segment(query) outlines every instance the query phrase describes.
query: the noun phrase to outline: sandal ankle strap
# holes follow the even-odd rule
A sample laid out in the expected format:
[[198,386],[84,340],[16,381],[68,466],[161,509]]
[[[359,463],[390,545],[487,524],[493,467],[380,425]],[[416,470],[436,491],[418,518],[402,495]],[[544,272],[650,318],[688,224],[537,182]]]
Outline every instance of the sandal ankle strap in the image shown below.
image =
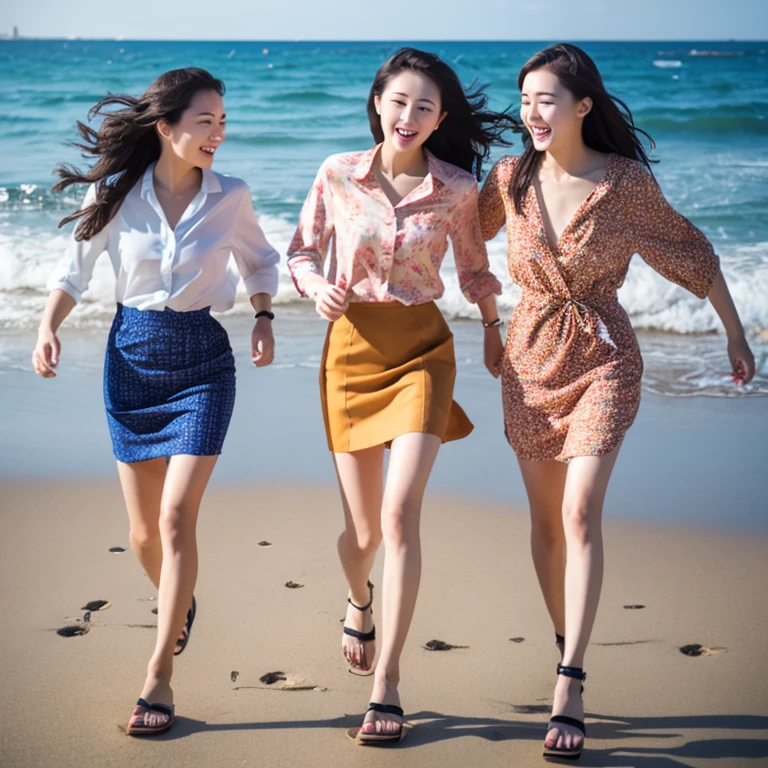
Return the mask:
[[582,668],[570,666],[565,666],[561,664],[557,664],[557,674],[582,681],[586,680],[587,675]]
[[367,585],[369,589],[369,602],[364,606],[359,606],[352,602],[351,598],[348,598],[347,602],[354,608],[359,611],[363,612],[367,610],[371,607],[373,600],[373,591],[374,585],[368,580]]

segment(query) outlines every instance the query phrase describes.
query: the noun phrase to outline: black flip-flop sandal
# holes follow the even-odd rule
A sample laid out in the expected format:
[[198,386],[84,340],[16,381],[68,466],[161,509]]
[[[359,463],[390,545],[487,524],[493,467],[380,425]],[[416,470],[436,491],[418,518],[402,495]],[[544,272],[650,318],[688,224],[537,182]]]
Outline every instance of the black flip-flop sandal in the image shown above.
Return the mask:
[[187,614],[186,621],[182,631],[181,637],[177,639],[174,651],[174,656],[180,655],[185,649],[189,641],[192,627],[196,616],[196,600],[193,594],[192,600],[192,604]]
[[[126,734],[132,736],[147,736],[160,734],[168,731],[173,724],[174,720],[174,707],[158,703],[154,704],[150,704],[144,698],[138,698],[132,717],[137,714],[145,715],[146,713],[151,712],[167,716],[169,720],[159,725],[141,725],[137,724],[131,725],[130,720],[126,730]],[[143,709],[144,713],[136,713],[139,707]]]
[[[362,642],[369,642],[375,640],[376,635],[375,624],[369,632],[360,632],[345,625],[343,628],[343,634],[356,638]],[[349,597],[347,601],[352,607],[359,611],[364,612],[370,609],[372,615],[373,590],[374,585],[368,580],[369,596],[369,602],[364,606],[359,606],[353,603]],[[371,666],[366,671],[353,666],[348,659],[349,668],[349,672],[362,677],[372,675],[375,669],[371,659]]]
[[381,704],[376,702],[370,702],[368,712],[372,710],[384,714],[390,714],[401,718],[400,726],[396,731],[384,733],[368,732],[363,732],[362,728],[358,731],[357,738],[358,743],[365,745],[391,744],[400,742],[404,735],[404,712],[402,708],[396,705]]
[[[549,747],[545,745],[543,755],[546,758],[552,758],[572,760],[578,760],[582,753],[584,745],[584,738],[576,748],[556,747]],[[586,738],[586,730],[584,722],[573,717],[562,715],[556,715],[550,718],[548,731],[552,729],[552,725],[559,723],[573,727],[579,730]],[[583,681],[586,679],[586,674],[581,668],[573,667],[568,667],[558,664],[556,674]],[[580,691],[583,692],[583,684]]]

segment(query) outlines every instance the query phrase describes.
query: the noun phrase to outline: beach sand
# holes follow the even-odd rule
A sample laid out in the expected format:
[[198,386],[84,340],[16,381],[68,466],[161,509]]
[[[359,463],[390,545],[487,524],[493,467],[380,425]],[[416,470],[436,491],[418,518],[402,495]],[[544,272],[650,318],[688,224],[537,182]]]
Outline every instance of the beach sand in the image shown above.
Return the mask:
[[[342,518],[335,489],[246,483],[212,486],[205,498],[199,525],[200,569],[197,618],[188,649],[177,661],[174,683],[178,720],[171,732],[151,740],[130,739],[122,732],[140,689],[155,637],[154,591],[130,550],[115,556],[109,547],[128,547],[126,518],[116,480],[3,482],[0,580],[2,584],[0,764],[9,767],[202,766],[540,766],[541,748],[554,684],[557,653],[529,555],[527,516],[517,508],[428,492],[423,515],[424,572],[419,602],[402,663],[401,696],[412,730],[400,747],[360,748],[345,733],[361,721],[372,682],[347,673],[339,647],[346,589],[334,549]],[[606,574],[601,606],[586,663],[587,748],[582,766],[679,767],[768,765],[768,670],[762,657],[768,635],[768,536],[762,533],[727,534],[716,530],[610,521],[606,523]],[[109,608],[91,612],[90,629],[84,636],[64,638],[55,632],[83,615],[87,601],[109,600]],[[433,638],[464,648],[436,653],[422,647]],[[687,643],[707,646],[712,653],[690,658],[678,650]],[[258,678],[278,670],[288,679],[267,687]],[[381,552],[371,579],[381,584]]]

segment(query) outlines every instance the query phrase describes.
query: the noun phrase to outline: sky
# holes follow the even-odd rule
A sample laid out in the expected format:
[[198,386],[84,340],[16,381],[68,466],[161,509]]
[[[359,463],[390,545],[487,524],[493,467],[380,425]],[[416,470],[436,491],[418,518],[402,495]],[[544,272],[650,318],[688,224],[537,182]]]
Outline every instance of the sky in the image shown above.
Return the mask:
[[768,0],[390,0],[386,2],[367,0],[182,0],[173,3],[160,0],[103,0],[91,5],[50,0],[0,1],[0,33],[9,34],[16,25],[21,35],[31,37],[65,37],[183,40],[553,40],[768,40]]

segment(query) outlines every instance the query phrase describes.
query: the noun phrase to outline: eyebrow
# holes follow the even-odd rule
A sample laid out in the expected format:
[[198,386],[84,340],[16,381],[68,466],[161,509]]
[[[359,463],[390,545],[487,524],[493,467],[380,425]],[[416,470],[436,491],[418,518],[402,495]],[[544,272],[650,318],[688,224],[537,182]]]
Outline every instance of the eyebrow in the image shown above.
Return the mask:
[[[416,100],[419,101],[424,101],[436,106],[435,102],[427,98],[423,98],[421,99]],[[399,95],[404,96],[408,98],[409,96],[408,94],[401,92],[394,92],[393,91],[394,95]]]
[[[216,115],[214,113],[208,112],[202,112],[197,115],[198,116],[207,116],[214,117],[215,119]],[[226,117],[226,113],[222,114],[221,119],[225,119]]]
[[[532,95],[539,96],[549,96],[556,97],[556,94],[552,92],[537,92]],[[522,96],[528,96],[528,94],[524,92],[523,91]]]

